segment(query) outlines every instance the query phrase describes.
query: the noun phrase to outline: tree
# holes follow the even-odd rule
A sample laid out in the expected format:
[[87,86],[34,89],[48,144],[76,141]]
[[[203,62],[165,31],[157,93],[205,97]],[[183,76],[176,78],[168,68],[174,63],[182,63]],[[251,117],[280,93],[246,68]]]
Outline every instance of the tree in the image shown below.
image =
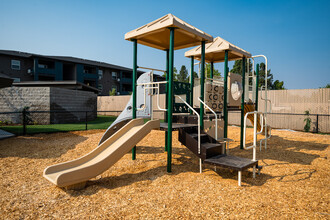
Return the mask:
[[[194,71],[194,79],[198,78],[198,76],[197,72]],[[188,78],[188,82],[190,82],[190,75],[192,74],[189,74]]]
[[[283,81],[275,80],[274,82],[273,75],[270,69],[267,72],[267,80],[268,88],[274,90],[281,90],[285,89]],[[265,85],[265,63],[261,63],[259,67],[259,87]],[[242,60],[236,60],[233,67],[230,71],[230,72],[242,75]],[[249,65],[249,69],[251,72],[252,68],[252,62],[250,62]],[[246,66],[246,72],[247,70],[247,64]]]
[[175,81],[184,82],[188,82],[188,71],[185,66],[186,65],[182,65],[179,73],[177,76],[177,80]]
[[[206,67],[207,78],[211,78],[211,65],[212,64],[208,63],[207,62]],[[213,71],[213,76],[219,76],[219,77],[221,76],[221,72],[218,70],[214,68]]]
[[330,84],[328,83],[326,86],[320,88],[330,88]]
[[[234,64],[232,69],[230,71],[231,73],[235,73],[241,75],[242,75],[242,60],[240,59],[241,60],[236,60]],[[250,72],[252,69],[252,63],[250,59],[249,66]],[[247,70],[247,64],[246,66],[246,72]]]
[[[173,71],[173,81],[178,81],[177,78],[178,76],[177,71],[177,70],[174,66]],[[166,74],[168,73],[164,72],[162,76],[162,77],[166,78]]]
[[[273,74],[271,72],[270,68],[267,72],[267,80],[268,88],[272,90],[285,90],[284,83],[283,81],[276,80],[274,83]],[[265,85],[265,63],[261,63],[260,65],[259,72],[259,87],[263,85]]]

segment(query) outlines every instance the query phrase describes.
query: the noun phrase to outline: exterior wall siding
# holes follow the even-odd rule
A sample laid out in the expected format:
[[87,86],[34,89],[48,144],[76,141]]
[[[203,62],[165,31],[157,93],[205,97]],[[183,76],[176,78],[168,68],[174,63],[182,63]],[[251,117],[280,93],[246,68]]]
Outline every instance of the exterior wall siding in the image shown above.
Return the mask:
[[[21,81],[33,81],[34,78],[32,73],[28,73],[28,69],[33,70],[33,60],[27,58],[21,57],[8,56],[0,55],[0,73],[1,73],[5,74],[12,78],[20,78]],[[19,60],[21,65],[21,66],[20,70],[15,70],[11,69],[11,60]]]

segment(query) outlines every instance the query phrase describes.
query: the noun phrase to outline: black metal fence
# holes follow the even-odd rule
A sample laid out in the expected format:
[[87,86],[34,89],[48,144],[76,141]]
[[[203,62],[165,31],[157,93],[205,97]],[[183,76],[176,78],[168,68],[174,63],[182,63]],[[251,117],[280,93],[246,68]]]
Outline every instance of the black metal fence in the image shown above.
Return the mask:
[[110,124],[114,121],[121,111],[27,111],[25,108],[21,111],[17,112],[0,112],[0,129],[12,133],[16,135],[21,135],[52,132],[71,131],[94,129],[107,129]]
[[[267,120],[267,124],[276,129],[288,129],[300,131],[306,131],[314,133],[330,133],[330,114],[313,114],[305,115],[307,114],[285,113],[268,113]],[[234,113],[233,117],[229,117],[229,123],[237,125],[240,125],[240,112],[234,111],[229,114]]]
[[[109,126],[122,111],[30,111],[24,110],[17,112],[0,112],[0,129],[18,135],[22,135],[40,133],[60,132],[69,131],[74,131],[94,129],[107,129]],[[288,129],[304,131],[307,122],[306,118],[310,118],[309,125],[309,132],[320,133],[330,133],[330,115],[324,114],[311,114],[307,115],[303,114],[285,113],[269,113],[267,123],[273,128]],[[232,113],[236,113],[234,118],[229,116],[229,122],[232,124],[240,124],[239,112],[229,112]]]

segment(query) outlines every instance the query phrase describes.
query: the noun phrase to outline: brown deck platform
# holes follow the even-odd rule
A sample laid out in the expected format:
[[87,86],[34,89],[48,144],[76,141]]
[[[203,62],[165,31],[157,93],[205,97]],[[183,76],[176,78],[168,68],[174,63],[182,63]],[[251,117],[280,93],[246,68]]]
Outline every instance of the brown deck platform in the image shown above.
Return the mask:
[[[172,123],[172,130],[177,130],[181,128],[196,127],[199,125],[195,124],[186,124],[176,123]],[[160,123],[160,130],[168,131],[166,130],[168,130],[168,124],[166,123]]]
[[230,155],[219,155],[208,159],[204,160],[205,163],[213,165],[231,169],[239,171],[242,171],[250,167],[257,166],[258,162],[259,161],[253,161],[250,159],[238,157]]

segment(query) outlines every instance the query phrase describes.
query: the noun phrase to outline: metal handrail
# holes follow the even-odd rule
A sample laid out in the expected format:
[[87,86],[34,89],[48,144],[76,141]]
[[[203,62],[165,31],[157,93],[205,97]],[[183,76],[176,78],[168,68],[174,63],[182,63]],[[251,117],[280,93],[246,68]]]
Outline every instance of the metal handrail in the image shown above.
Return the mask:
[[[184,104],[188,106],[188,108],[189,108],[197,115],[198,119],[199,122],[200,120],[200,116],[194,108],[193,108],[184,100],[178,95],[175,95],[175,97],[178,97]],[[200,138],[200,127],[198,124],[198,154],[200,154],[200,143],[201,145]]]
[[[253,148],[253,156],[252,161],[256,161],[256,156],[257,138],[257,133],[258,135],[257,128],[257,115],[260,114],[262,115],[263,113],[261,112],[256,111],[252,112],[247,112],[244,118],[244,128],[243,141],[243,145],[244,149],[249,149]],[[246,132],[247,116],[250,114],[254,114],[254,122],[253,129],[254,127],[253,140],[253,145],[248,147],[244,146],[246,145]],[[256,166],[253,166],[253,178],[255,178],[256,168]],[[263,125],[263,117],[261,117],[261,122]],[[239,186],[240,184],[240,179],[239,181]]]
[[138,66],[137,68],[150,70],[162,72],[166,73],[166,71],[158,69],[153,68],[145,67]]
[[199,96],[198,99],[205,107],[207,107],[215,116],[215,138],[218,142],[218,134],[217,130],[218,132],[217,128],[218,130],[217,121],[217,114],[206,104],[205,104],[204,100],[203,102]]
[[[177,97],[186,105],[196,114],[198,118],[198,123],[200,120],[200,116],[195,109],[192,108],[194,107],[192,107],[184,100],[178,95],[175,95],[175,97]],[[200,138],[200,125],[198,125],[198,154],[201,154],[200,147],[201,143]],[[202,173],[202,161],[200,157],[199,160],[200,173]]]
[[[136,85],[138,86],[147,86],[144,89],[144,106],[141,108],[137,108],[137,110],[144,110],[146,106],[145,103],[146,105],[146,90],[151,89],[157,89],[157,108],[162,111],[167,111],[167,109],[164,109],[160,107],[159,103],[159,99],[160,91],[159,93],[160,87],[159,89],[160,84],[165,84],[168,82],[166,81],[161,81],[159,82],[140,83]],[[154,84],[158,85],[156,87],[152,86],[150,88],[150,85],[154,85]]]
[[[249,149],[253,148],[253,161],[257,160],[256,159],[256,151],[257,133],[258,135],[257,128],[257,116],[258,114],[262,115],[263,114],[262,112],[254,111],[252,112],[247,112],[244,118],[244,125],[243,142],[243,148],[245,149]],[[254,137],[253,144],[252,146],[246,147],[246,132],[247,116],[251,114],[255,115],[254,116],[254,122],[253,126],[254,130],[253,137]],[[261,117],[261,124],[263,124],[264,117]],[[262,132],[263,126],[262,128],[260,133]]]

